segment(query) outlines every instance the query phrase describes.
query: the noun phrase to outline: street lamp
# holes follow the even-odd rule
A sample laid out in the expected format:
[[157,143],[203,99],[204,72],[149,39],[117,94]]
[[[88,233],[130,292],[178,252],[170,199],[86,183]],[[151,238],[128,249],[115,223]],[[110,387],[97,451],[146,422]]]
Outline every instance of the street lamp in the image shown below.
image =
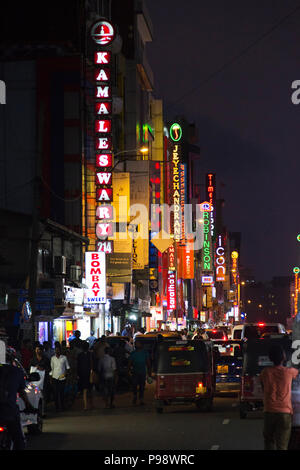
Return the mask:
[[[131,149],[132,150],[125,150],[114,153],[114,157],[116,157],[120,155],[124,155],[129,154],[129,157],[140,157],[145,155],[149,153],[149,148],[145,146],[144,147]],[[127,161],[137,161],[137,158],[129,158],[125,157],[117,161],[112,169],[112,171],[120,164]]]
[[114,157],[119,156],[117,155],[127,154],[125,153],[139,152],[143,154],[145,154],[149,152],[149,148],[145,146],[144,146],[140,148],[136,148],[129,150],[124,150],[114,153]]

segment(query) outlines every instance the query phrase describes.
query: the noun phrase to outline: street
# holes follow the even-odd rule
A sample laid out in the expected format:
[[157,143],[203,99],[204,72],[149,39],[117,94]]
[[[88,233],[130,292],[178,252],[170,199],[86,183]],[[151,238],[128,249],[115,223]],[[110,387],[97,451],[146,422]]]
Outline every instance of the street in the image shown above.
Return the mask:
[[158,450],[259,450],[263,450],[262,423],[262,413],[252,413],[245,421],[239,418],[238,397],[215,397],[213,412],[199,412],[194,405],[180,406],[171,406],[165,409],[164,414],[157,414],[152,404],[153,394],[153,386],[148,386],[145,396],[146,406],[132,406],[132,396],[128,393],[116,397],[116,409],[104,409],[103,401],[98,397],[95,401],[96,409],[84,412],[81,407],[81,400],[77,398],[72,410],[59,414],[49,412],[44,422],[43,434],[39,436],[28,436],[28,450]]

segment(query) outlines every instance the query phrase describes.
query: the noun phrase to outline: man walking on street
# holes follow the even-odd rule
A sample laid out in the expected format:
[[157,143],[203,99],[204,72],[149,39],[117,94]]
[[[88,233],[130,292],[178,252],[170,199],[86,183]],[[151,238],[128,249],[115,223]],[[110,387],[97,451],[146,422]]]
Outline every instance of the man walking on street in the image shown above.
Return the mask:
[[291,385],[293,379],[297,377],[298,373],[298,369],[284,367],[283,364],[286,358],[283,349],[278,345],[273,345],[269,352],[269,357],[275,366],[264,368],[260,376],[264,392],[264,450],[287,450],[291,433],[292,421]]
[[52,378],[52,381],[54,389],[55,405],[57,412],[63,410],[64,410],[64,395],[65,387],[67,372],[70,368],[67,358],[61,354],[61,348],[58,343],[55,348],[55,355],[51,359],[51,370],[50,374]]
[[103,358],[99,362],[99,371],[103,378],[104,384],[103,384],[105,404],[105,408],[115,408],[114,403],[114,399],[116,376],[117,369],[116,365],[116,361],[114,357],[112,357],[111,350],[108,346],[105,349]]
[[139,395],[140,405],[144,405],[144,393],[147,371],[148,369],[148,375],[151,376],[151,365],[149,356],[148,352],[144,350],[141,342],[137,338],[135,345],[135,350],[130,354],[129,359],[129,368],[132,367],[132,373],[133,395],[133,404],[136,405],[137,401],[137,397],[138,389],[139,387]]

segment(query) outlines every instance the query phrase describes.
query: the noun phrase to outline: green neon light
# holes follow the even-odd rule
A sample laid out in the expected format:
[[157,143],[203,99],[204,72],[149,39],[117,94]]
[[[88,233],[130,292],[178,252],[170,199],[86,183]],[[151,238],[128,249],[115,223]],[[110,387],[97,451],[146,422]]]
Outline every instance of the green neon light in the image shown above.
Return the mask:
[[295,267],[293,270],[294,273],[297,274],[300,272],[300,268],[299,267]]
[[182,130],[181,126],[177,123],[173,123],[171,127],[170,128],[170,135],[171,139],[175,142],[178,142],[182,137]]

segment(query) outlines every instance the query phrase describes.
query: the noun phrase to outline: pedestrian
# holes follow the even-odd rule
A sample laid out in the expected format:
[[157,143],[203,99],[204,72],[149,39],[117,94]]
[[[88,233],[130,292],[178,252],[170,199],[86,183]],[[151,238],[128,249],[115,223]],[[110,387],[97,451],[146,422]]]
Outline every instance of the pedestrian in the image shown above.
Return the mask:
[[118,388],[122,388],[122,386],[126,386],[128,388],[130,381],[128,374],[128,355],[125,348],[125,341],[122,340],[114,349],[113,354],[115,358],[116,362],[117,370],[117,374],[118,380],[117,384]]
[[78,356],[82,351],[83,350],[77,348],[73,342],[72,341],[67,349],[66,355],[68,362],[70,368],[68,374],[66,381],[66,387],[67,391],[69,391],[71,395],[75,396],[77,394],[78,390],[78,381],[77,360]]
[[103,378],[104,397],[105,403],[105,408],[115,408],[114,401],[115,387],[117,367],[116,366],[116,361],[114,357],[112,357],[112,353],[111,348],[107,347],[105,349],[103,358],[99,361],[99,370],[100,374]]
[[97,392],[101,393],[103,386],[103,378],[101,375],[100,366],[100,362],[103,358],[105,353],[105,349],[110,345],[106,342],[106,338],[103,334],[102,337],[96,340],[92,348],[93,354],[94,371],[98,372],[99,377],[99,381],[95,385]]
[[61,351],[62,355],[65,355],[66,357],[67,353],[67,344],[66,340],[62,340],[64,341],[61,341]]
[[106,336],[105,338],[104,334],[101,338],[94,343],[93,348],[94,356],[97,363],[98,365],[99,363],[99,361],[103,358],[105,353],[105,349],[110,346],[106,340]]
[[136,332],[133,337],[134,342],[136,338],[136,337],[142,335],[144,335],[145,331],[144,328],[140,327]]
[[137,395],[139,392],[139,397],[140,405],[144,405],[144,394],[146,379],[147,371],[150,378],[151,376],[151,364],[150,360],[149,353],[143,349],[143,344],[137,339],[135,346],[135,350],[130,354],[129,359],[129,369],[132,368],[132,374],[133,396],[133,404],[136,405],[137,401]]
[[32,345],[30,340],[28,339],[27,339],[23,341],[23,344],[21,350],[21,362],[26,372],[29,372],[30,367],[30,363],[32,359],[33,355]]
[[93,406],[92,395],[92,385],[90,381],[90,374],[93,367],[92,360],[92,354],[89,350],[89,343],[85,342],[83,345],[83,350],[77,357],[78,389],[83,393],[83,397],[84,411],[88,411],[88,402],[91,410]]
[[44,353],[43,347],[41,345],[37,345],[35,348],[34,354],[30,364],[30,373],[34,372],[38,372],[40,376],[40,380],[39,380],[37,385],[43,393],[44,398],[43,403],[43,414],[44,416],[45,404],[49,400],[51,392],[50,389],[50,385],[49,374],[51,369],[50,365],[50,361]]
[[128,325],[126,325],[121,334],[121,336],[128,337],[132,337],[131,330],[130,326]]
[[91,335],[85,340],[88,342],[90,350],[93,347],[94,343],[95,342],[97,338],[94,335],[94,331],[91,331]]
[[50,371],[50,361],[48,358],[44,353],[43,347],[41,345],[37,345],[35,349],[32,360],[31,359],[30,366],[30,371],[32,367],[36,370],[33,371],[44,371],[46,376],[46,372],[48,375]]
[[264,393],[264,426],[263,430],[264,440],[264,450],[287,450],[291,433],[292,421],[292,414],[293,412],[291,400],[291,388],[292,380],[296,378],[299,370],[282,366],[286,359],[285,354],[280,345],[274,345],[270,348],[269,357],[275,366],[264,368],[260,375],[260,378]]
[[45,355],[49,360],[50,361],[52,356],[55,354],[54,350],[52,349],[50,344],[49,341],[44,341],[43,344],[44,353]]
[[64,396],[67,373],[70,368],[67,358],[61,354],[61,346],[56,344],[55,351],[55,355],[51,359],[51,369],[50,373],[54,391],[55,407],[57,412],[64,410]]
[[189,339],[187,337],[187,330],[188,329],[184,328],[181,333],[181,336],[182,340],[185,340]]
[[83,341],[80,339],[81,333],[79,330],[76,330],[74,334],[75,334],[75,339],[69,340],[69,345],[73,344],[74,347],[81,351],[83,347]]
[[67,340],[70,346],[70,342],[75,339],[75,329],[71,334],[70,332],[69,338],[68,336]]

